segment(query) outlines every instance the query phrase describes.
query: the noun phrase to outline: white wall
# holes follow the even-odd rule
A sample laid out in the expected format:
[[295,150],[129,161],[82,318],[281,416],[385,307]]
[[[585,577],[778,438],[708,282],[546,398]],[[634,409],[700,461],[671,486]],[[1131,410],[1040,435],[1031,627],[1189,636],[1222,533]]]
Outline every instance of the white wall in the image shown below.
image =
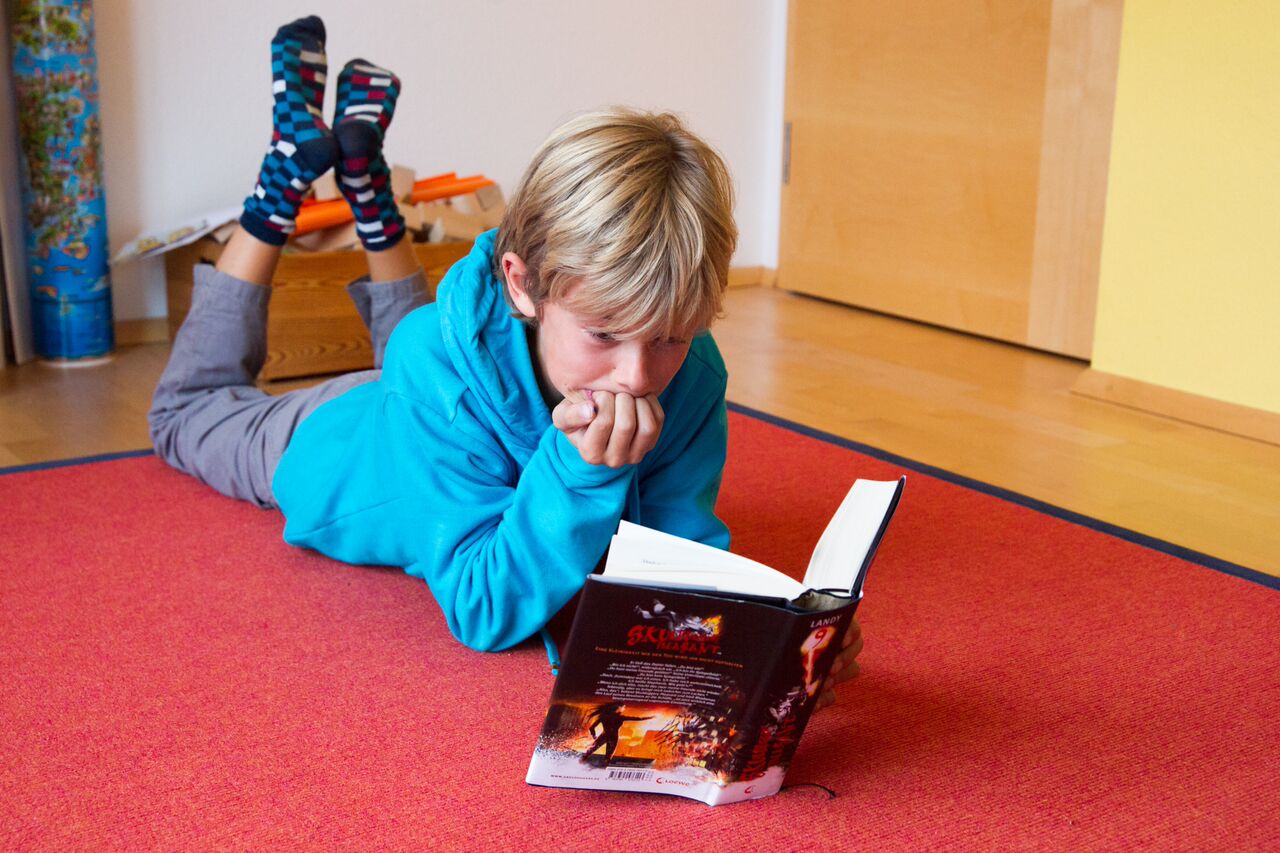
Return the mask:
[[[237,202],[251,189],[270,130],[269,40],[278,24],[314,11],[326,20],[331,77],[353,55],[395,69],[405,85],[387,143],[389,158],[428,174],[441,171],[482,172],[510,191],[536,146],[555,125],[576,112],[613,103],[674,110],[724,155],[737,183],[740,244],[735,266],[776,265],[785,0],[672,0],[573,2],[566,0],[389,0],[356,4],[334,0],[264,3],[228,0],[213,4],[181,0],[112,0],[95,4],[109,229],[113,249],[135,237]],[[160,316],[165,312],[162,263],[153,259],[112,270],[117,318]],[[327,111],[332,111],[333,85],[329,86]]]

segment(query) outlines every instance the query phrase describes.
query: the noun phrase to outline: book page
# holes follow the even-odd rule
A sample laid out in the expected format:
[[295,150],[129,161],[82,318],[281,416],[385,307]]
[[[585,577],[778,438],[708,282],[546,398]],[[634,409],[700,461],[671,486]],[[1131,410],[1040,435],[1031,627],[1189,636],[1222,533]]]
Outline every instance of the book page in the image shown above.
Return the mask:
[[623,521],[612,541],[603,576],[607,580],[781,598],[791,600],[807,591],[804,585],[770,567],[717,548]]
[[815,549],[805,577],[805,585],[812,589],[835,589],[851,591],[860,572],[877,542],[877,538],[893,509],[904,478],[890,481],[857,480],[830,521]]

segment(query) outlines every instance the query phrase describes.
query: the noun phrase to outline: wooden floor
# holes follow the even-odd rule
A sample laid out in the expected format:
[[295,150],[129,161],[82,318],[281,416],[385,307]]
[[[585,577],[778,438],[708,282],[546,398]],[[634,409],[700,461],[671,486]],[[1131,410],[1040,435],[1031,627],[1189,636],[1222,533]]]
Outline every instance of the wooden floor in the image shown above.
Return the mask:
[[[1085,364],[765,288],[731,289],[725,317],[715,331],[731,372],[729,395],[733,401],[1280,577],[1280,448],[1072,395],[1068,389]],[[107,366],[63,369],[36,364],[0,370],[0,467],[148,447],[144,411],[169,349],[164,344],[123,347]]]

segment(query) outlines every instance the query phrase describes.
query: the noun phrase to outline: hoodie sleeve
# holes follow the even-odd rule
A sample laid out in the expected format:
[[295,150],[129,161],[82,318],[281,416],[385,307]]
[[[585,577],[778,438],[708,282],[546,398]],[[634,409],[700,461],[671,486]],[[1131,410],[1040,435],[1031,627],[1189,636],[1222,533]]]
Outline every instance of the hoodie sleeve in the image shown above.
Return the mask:
[[[586,464],[569,441],[555,427],[548,427],[527,466],[515,481],[510,465],[486,430],[469,421],[464,412],[445,429],[430,431],[430,444],[403,461],[419,470],[399,472],[401,481],[418,483],[425,497],[414,516],[400,522],[413,528],[413,558],[405,571],[425,580],[443,611],[452,634],[465,645],[481,651],[506,649],[538,631],[580,588],[601,557],[619,521],[635,466],[614,469]],[[392,418],[415,420],[423,416],[419,404],[391,394],[385,404],[401,411],[388,413]]]

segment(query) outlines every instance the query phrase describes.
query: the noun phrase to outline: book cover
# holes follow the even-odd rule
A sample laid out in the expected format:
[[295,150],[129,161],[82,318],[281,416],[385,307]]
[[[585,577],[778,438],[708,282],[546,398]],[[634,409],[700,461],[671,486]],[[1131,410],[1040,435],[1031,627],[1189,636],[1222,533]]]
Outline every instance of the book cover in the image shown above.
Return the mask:
[[716,805],[776,794],[853,618],[868,569],[899,501],[906,479],[890,481],[856,480],[820,537],[802,582],[741,556],[623,521],[611,543],[603,576],[588,577],[526,782],[546,786],[676,794]]
[[776,794],[854,612],[854,600],[812,592],[805,609],[781,600],[752,599],[607,582],[594,577],[588,580],[527,778],[530,784],[681,795],[715,805]]

